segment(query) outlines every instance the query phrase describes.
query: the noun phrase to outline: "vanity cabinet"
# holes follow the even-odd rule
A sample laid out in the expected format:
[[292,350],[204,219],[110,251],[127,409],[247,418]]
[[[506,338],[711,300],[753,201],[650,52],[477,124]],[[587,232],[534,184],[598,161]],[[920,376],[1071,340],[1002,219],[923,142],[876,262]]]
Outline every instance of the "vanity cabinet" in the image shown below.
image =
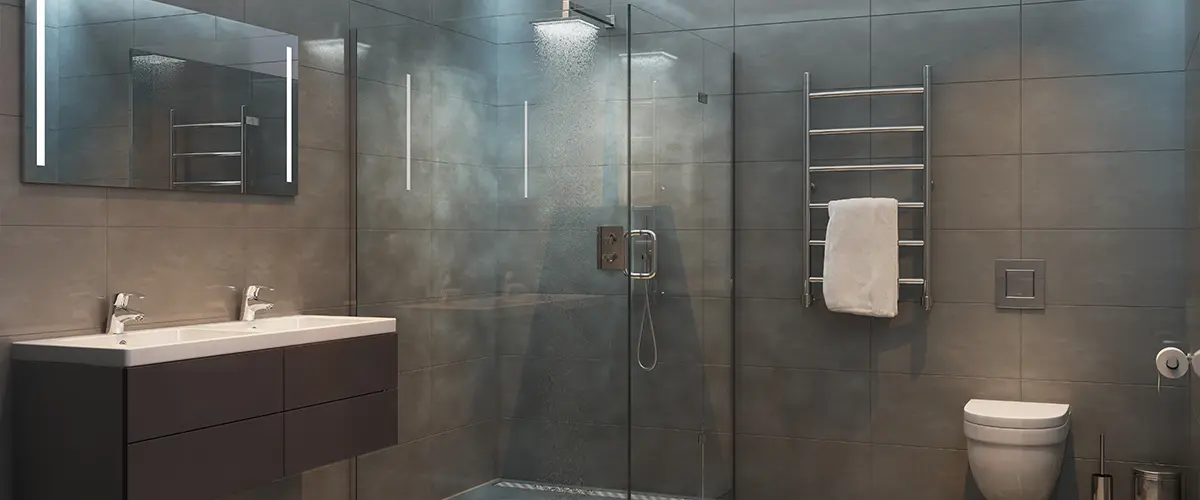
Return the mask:
[[36,500],[211,500],[341,460],[397,444],[396,333],[392,333],[125,368],[67,363],[14,360],[13,369],[17,499]]

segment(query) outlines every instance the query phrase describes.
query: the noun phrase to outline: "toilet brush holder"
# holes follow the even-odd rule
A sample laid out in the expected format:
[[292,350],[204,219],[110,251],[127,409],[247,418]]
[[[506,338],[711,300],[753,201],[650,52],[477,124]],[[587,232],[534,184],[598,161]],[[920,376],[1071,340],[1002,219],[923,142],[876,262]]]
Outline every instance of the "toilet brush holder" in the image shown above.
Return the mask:
[[1113,478],[1112,475],[1106,473],[1105,452],[1105,444],[1104,435],[1100,434],[1100,472],[1092,475],[1091,486],[1092,500],[1113,500],[1112,482]]

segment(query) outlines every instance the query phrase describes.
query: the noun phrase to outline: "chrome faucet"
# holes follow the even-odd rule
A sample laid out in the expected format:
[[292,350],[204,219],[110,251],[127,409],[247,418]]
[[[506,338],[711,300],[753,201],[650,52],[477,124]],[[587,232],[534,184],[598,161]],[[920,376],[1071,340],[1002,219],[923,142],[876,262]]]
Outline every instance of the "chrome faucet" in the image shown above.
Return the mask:
[[109,334],[121,334],[125,333],[126,323],[133,322],[140,322],[144,320],[146,316],[144,313],[128,308],[131,297],[136,297],[140,299],[145,299],[145,296],[137,293],[117,293],[114,301],[110,309],[110,315],[106,331]]
[[263,300],[259,298],[259,293],[264,289],[274,291],[274,288],[260,285],[251,285],[246,288],[242,306],[241,321],[255,321],[257,312],[273,309],[274,303]]

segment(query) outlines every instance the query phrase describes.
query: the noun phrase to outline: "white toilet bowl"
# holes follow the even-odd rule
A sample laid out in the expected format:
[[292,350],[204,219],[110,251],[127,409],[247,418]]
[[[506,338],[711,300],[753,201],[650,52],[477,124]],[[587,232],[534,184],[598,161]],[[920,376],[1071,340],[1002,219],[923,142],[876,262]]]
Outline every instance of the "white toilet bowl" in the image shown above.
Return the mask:
[[968,444],[968,457],[972,474],[982,494],[989,500],[1047,500],[1053,493],[1061,468],[1069,424],[1069,405],[1057,404],[983,400],[971,400],[964,406],[964,430]]

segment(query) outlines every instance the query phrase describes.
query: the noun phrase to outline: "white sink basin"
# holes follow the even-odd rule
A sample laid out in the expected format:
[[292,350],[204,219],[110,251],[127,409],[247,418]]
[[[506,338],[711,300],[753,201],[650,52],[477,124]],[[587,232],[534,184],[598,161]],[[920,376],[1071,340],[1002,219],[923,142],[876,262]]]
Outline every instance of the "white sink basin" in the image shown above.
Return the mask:
[[394,332],[396,321],[391,318],[322,316],[290,316],[260,319],[253,322],[233,322],[197,325],[187,327],[134,331],[118,335],[92,335],[13,343],[12,354],[14,359],[125,367],[136,366],[334,340]]

